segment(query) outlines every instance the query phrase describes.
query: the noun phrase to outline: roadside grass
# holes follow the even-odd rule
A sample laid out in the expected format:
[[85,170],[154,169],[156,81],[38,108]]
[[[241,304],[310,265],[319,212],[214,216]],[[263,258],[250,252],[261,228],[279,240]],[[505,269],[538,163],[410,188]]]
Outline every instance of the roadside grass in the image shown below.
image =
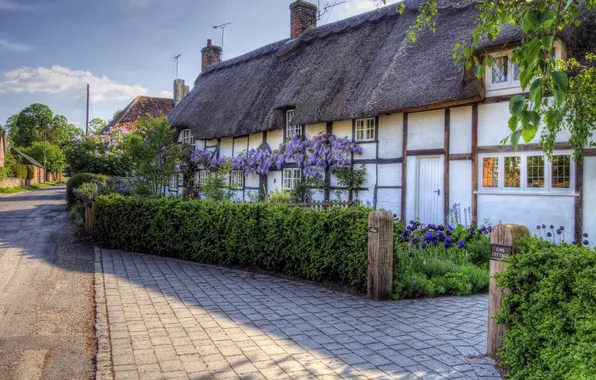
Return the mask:
[[0,194],[12,194],[17,193],[34,190],[38,190],[42,189],[56,186],[64,182],[62,181],[58,182],[57,181],[53,182],[48,182],[41,184],[37,184],[28,186],[11,188],[0,188]]

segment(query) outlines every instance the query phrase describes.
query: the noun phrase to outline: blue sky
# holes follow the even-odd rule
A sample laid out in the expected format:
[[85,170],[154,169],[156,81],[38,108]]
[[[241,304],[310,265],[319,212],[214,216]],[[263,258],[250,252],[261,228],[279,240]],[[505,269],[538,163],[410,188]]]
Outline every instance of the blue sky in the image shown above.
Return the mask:
[[[45,103],[56,113],[65,115],[73,123],[83,129],[85,117],[85,103],[84,94],[86,83],[91,83],[92,116],[107,119],[118,109],[122,109],[137,95],[170,96],[175,70],[174,56],[180,53],[180,77],[191,84],[200,72],[200,51],[210,37],[218,45],[221,40],[221,33],[213,29],[212,25],[233,22],[226,30],[224,49],[224,59],[232,58],[272,42],[289,37],[290,0],[99,0],[0,0],[0,124],[4,125],[7,118],[33,103]],[[373,9],[381,4],[381,0],[348,0],[321,18],[320,25]],[[322,5],[336,0],[320,0]]]

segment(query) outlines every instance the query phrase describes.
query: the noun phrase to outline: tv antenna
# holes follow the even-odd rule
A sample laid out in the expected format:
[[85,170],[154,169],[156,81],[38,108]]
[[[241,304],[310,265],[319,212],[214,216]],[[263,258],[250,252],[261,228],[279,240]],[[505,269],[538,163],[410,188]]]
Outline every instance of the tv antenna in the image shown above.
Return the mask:
[[222,54],[223,56],[224,45],[225,29],[227,26],[231,24],[231,22],[230,22],[219,25],[215,25],[214,24],[213,29],[221,29],[222,35],[221,42],[221,46]]
[[326,2],[324,7],[321,7],[320,0],[318,0],[318,20],[321,20],[322,16],[323,16],[328,13],[327,21],[328,21],[332,11],[336,7],[348,2],[346,0],[339,2],[336,0],[332,4],[328,2]]
[[181,54],[179,54],[174,57],[174,58],[176,62],[176,79],[180,78],[179,77],[179,59],[181,56]]

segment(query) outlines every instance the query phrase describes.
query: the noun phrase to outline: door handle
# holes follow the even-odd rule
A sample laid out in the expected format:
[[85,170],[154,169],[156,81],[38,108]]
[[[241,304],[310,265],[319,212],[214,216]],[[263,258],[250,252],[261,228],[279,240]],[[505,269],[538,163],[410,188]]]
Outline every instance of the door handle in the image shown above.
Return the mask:
[[439,189],[435,191],[434,192],[438,194],[439,197],[441,193],[440,190],[440,189]]

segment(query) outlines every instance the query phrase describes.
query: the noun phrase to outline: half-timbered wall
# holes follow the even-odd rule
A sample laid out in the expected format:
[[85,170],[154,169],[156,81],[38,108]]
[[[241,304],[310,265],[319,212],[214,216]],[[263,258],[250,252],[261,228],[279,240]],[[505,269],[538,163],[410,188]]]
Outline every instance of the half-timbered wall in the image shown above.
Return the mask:
[[[464,210],[470,210],[467,223],[478,222],[525,224],[532,229],[539,224],[564,225],[568,240],[573,240],[575,226],[596,237],[596,214],[585,212],[581,215],[577,214],[578,201],[583,204],[583,210],[596,209],[596,195],[592,192],[584,192],[581,199],[578,185],[588,188],[596,188],[596,157],[587,157],[582,172],[578,174],[583,181],[573,180],[574,190],[560,193],[527,191],[507,192],[488,192],[482,190],[482,158],[487,154],[503,154],[501,140],[510,133],[507,124],[509,118],[508,101],[496,102],[488,100],[484,103],[434,110],[381,115],[376,118],[376,140],[361,143],[363,152],[353,156],[353,168],[365,166],[367,170],[366,179],[357,197],[364,202],[376,202],[376,207],[390,210],[407,221],[419,219],[425,200],[421,183],[430,186],[419,177],[425,173],[438,170],[442,177],[436,189],[431,189],[440,199],[442,222],[449,222],[449,209],[456,203],[460,205],[463,220]],[[284,129],[238,137],[196,142],[197,148],[217,151],[220,157],[233,157],[248,149],[268,148],[277,149],[284,140]],[[256,193],[266,187],[267,192],[283,188],[283,171],[273,169],[267,178],[251,175],[245,178],[243,189],[236,193],[237,200],[251,200],[250,193]],[[307,125],[303,128],[309,139],[320,133],[331,133],[338,137],[355,138],[355,119]],[[342,189],[334,175],[328,174],[330,192],[314,191],[314,199],[354,199],[355,195]],[[540,153],[537,136],[525,150]],[[569,135],[561,134],[556,141],[564,142]],[[568,153],[564,146],[559,144],[557,152]],[[429,170],[428,159],[437,158]]]

